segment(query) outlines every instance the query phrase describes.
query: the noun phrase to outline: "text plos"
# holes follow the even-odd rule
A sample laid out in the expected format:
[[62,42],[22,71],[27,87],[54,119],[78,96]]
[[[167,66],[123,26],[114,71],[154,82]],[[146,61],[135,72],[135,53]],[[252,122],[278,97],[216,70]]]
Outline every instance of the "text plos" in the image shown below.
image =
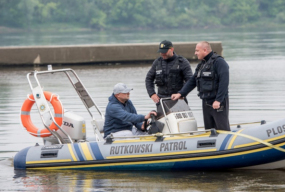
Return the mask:
[[281,125],[283,126],[279,126],[275,128],[269,129],[266,130],[268,137],[275,135],[280,134],[284,132],[285,132],[285,125]]

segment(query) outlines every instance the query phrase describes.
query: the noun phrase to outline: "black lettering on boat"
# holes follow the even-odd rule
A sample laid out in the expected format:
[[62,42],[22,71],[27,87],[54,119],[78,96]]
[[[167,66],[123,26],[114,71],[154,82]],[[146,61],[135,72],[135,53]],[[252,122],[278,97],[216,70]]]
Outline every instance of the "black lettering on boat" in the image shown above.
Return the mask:
[[175,141],[173,150],[178,150],[178,142],[176,142]]
[[186,141],[184,141],[183,146],[184,144],[184,149],[187,150],[186,143]]
[[278,126],[275,128],[268,129],[266,130],[267,134],[268,137],[273,136],[271,135],[273,132],[273,135],[276,135],[280,134],[285,133],[285,125],[281,125],[283,126]]
[[170,150],[172,150],[172,148],[173,142],[170,142]]
[[283,132],[281,126],[279,126],[277,127],[278,133],[282,133]]
[[152,152],[152,150],[153,144],[142,144],[138,145],[133,145],[117,146],[112,146],[110,149],[110,155],[125,154],[144,153],[151,152]]
[[110,155],[113,155],[114,153],[114,151],[115,147],[113,145],[110,150]]
[[136,145],[135,148],[135,153],[139,153],[140,149],[140,146],[142,145]]
[[160,151],[162,151],[162,148],[166,147],[165,146],[164,142],[163,144],[162,142],[160,146]]
[[115,154],[119,154],[119,152],[120,146],[116,146],[115,149]]
[[128,154],[128,150],[129,146],[125,146],[124,154]]
[[197,148],[214,147],[216,146],[216,140],[215,139],[213,140],[202,140],[198,141],[197,146]]
[[269,129],[266,130],[268,136],[269,138],[272,131]]
[[133,151],[134,145],[131,145],[129,151],[129,153],[133,153]]
[[148,151],[146,150],[145,152],[152,152],[152,148],[153,144],[147,144],[148,148]]
[[152,144],[146,144],[146,147],[145,152],[151,152],[149,148],[149,146]]
[[183,141],[179,142],[179,150],[182,150],[183,148],[183,142],[181,142]]
[[125,146],[123,146],[122,145],[120,154],[122,154]]
[[141,153],[144,153],[145,148],[145,144],[142,144],[141,147]]
[[63,121],[63,124],[68,127],[74,128],[73,124],[65,121]]
[[276,135],[279,133],[275,132],[274,128],[272,128],[273,134]]
[[169,147],[167,142],[165,145],[165,147],[164,151],[169,151]]
[[179,142],[175,142],[165,143],[161,143],[160,146],[160,151],[174,151],[183,150],[187,150],[186,143],[186,141],[181,141]]

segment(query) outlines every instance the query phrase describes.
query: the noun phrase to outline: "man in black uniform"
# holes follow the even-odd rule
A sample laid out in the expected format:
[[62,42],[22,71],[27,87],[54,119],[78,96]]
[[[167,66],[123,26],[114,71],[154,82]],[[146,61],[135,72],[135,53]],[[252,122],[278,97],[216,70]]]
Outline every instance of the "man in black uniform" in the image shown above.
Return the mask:
[[213,52],[209,43],[204,40],[196,45],[195,54],[201,62],[198,65],[193,76],[189,80],[178,93],[171,96],[172,99],[175,100],[181,97],[184,97],[190,92],[197,86],[198,92],[198,96],[202,99],[202,103],[205,129],[215,128],[219,130],[226,130],[230,131],[229,118],[229,100],[228,96],[229,76],[229,67],[226,61],[220,56]]
[[[153,63],[151,68],[147,74],[145,81],[147,91],[152,100],[156,103],[159,103],[160,98],[171,97],[172,93],[177,93],[183,86],[186,81],[193,75],[190,65],[189,61],[185,58],[181,56],[178,56],[174,51],[173,43],[167,40],[165,40],[160,43],[158,52],[159,52],[161,57],[157,58]],[[158,88],[158,93],[155,92],[154,84],[156,84]]]

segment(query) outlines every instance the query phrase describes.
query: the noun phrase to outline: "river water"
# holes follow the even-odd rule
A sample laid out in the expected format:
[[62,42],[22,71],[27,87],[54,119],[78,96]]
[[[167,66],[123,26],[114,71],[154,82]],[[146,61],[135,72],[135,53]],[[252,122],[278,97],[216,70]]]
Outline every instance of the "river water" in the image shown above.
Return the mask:
[[[26,76],[27,73],[36,70],[46,70],[46,66],[40,67],[0,68],[0,191],[285,191],[285,183],[283,179],[285,175],[285,170],[235,170],[215,172],[188,172],[109,172],[67,171],[13,171],[13,158],[18,151],[24,148],[38,143],[42,144],[42,140],[28,134],[21,124],[19,116],[22,103],[31,92]],[[93,44],[112,43],[132,43],[159,42],[165,38],[174,41],[222,41],[224,51],[223,55],[230,66],[230,86],[229,90],[230,102],[230,124],[239,123],[254,122],[264,120],[268,122],[280,119],[285,117],[285,57],[283,53],[285,49],[285,29],[264,29],[217,30],[205,31],[186,30],[126,32],[102,32],[98,33],[92,32],[36,34],[32,33],[24,34],[0,34],[0,46],[49,45]],[[71,68],[75,70],[100,109],[104,113],[113,86],[120,81],[135,89],[131,93],[131,98],[139,114],[145,114],[155,108],[145,89],[144,83],[145,75],[152,64],[129,64],[127,65],[113,65],[53,66],[54,69]],[[59,95],[65,109],[75,111],[86,119],[87,129],[87,136],[93,134],[90,123],[90,119],[78,100],[73,96],[74,92],[66,79],[60,75],[47,75],[40,79],[45,89]],[[201,103],[195,90],[188,95],[189,104],[199,126],[203,126]],[[32,108],[32,118],[34,123],[40,126],[36,113],[36,109]],[[196,68],[196,63],[191,63],[192,71]]]

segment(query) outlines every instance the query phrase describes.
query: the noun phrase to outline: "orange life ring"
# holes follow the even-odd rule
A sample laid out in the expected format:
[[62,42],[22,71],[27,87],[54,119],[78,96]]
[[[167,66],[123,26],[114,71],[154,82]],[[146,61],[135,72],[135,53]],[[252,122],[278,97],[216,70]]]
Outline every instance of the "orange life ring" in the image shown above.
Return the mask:
[[[33,105],[35,103],[33,94],[31,94],[24,102],[21,109],[21,120],[22,124],[30,134],[36,137],[46,137],[51,136],[51,135],[50,131],[46,128],[42,129],[38,129],[32,122],[30,116],[30,112]],[[62,105],[57,96],[50,92],[44,91],[44,95],[47,101],[49,101],[52,105],[54,109],[54,118],[57,124],[60,126],[62,125],[63,115],[63,109]],[[54,130],[58,130],[58,128],[52,121],[52,123],[49,127],[49,129]]]

